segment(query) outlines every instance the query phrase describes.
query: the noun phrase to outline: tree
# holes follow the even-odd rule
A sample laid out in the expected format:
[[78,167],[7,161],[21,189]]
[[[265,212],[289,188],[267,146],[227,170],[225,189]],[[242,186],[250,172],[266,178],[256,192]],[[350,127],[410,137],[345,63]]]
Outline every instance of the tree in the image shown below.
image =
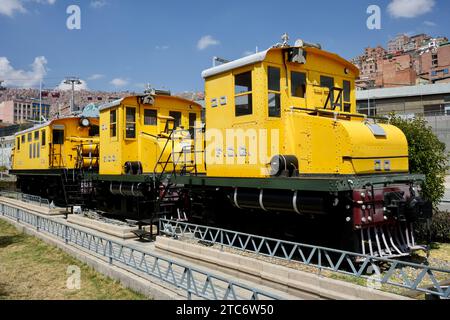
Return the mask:
[[392,113],[389,117],[389,123],[401,129],[406,136],[409,146],[409,158],[410,172],[415,173],[424,174],[426,177],[423,187],[423,194],[425,198],[432,202],[435,208],[443,198],[445,191],[445,185],[444,185],[446,173],[448,169],[449,154],[447,153],[445,144],[441,142],[433,132],[431,127],[427,123],[425,119],[421,117],[417,117],[410,119],[404,119]]

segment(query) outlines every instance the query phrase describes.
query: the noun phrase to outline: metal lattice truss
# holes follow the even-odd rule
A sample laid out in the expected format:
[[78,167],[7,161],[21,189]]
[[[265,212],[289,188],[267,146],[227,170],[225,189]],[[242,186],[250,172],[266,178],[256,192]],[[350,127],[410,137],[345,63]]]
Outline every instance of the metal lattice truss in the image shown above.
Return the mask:
[[[450,269],[443,269],[431,267],[427,265],[413,263],[333,249],[264,237],[217,228],[191,224],[183,222],[160,219],[160,233],[176,238],[182,237],[193,238],[199,241],[243,251],[258,255],[285,260],[289,262],[296,262],[322,270],[327,270],[365,279],[379,283],[430,294],[445,298],[450,297],[450,287],[440,284],[437,279],[442,278],[450,281]],[[384,273],[380,270],[379,266],[383,267]]]
[[281,297],[207,272],[171,260],[163,257],[122,244],[89,232],[72,227],[65,223],[4,204],[0,204],[0,214],[18,222],[34,227],[38,231],[51,235],[62,240],[68,245],[72,245],[96,256],[107,259],[109,263],[127,267],[171,285],[182,290],[186,291],[188,300],[195,296],[201,298],[213,300],[279,300]]

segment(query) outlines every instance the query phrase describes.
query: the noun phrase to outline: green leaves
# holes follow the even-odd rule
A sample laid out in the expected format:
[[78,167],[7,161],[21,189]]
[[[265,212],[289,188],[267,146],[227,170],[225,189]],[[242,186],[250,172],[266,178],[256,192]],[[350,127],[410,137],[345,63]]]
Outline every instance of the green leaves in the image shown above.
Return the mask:
[[389,117],[389,123],[401,129],[406,136],[409,146],[409,161],[411,173],[420,173],[426,175],[426,180],[423,186],[423,196],[432,202],[434,207],[437,206],[444,195],[445,189],[444,183],[446,173],[448,169],[449,153],[447,153],[445,144],[441,142],[433,132],[431,127],[427,123],[425,119],[421,117],[416,117],[412,119],[404,119],[392,113]]

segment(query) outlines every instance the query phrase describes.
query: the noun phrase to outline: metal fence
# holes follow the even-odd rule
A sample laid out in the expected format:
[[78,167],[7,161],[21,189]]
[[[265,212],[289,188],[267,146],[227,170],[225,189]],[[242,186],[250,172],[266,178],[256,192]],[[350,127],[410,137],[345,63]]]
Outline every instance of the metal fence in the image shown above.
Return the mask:
[[213,300],[280,300],[279,296],[206,272],[148,252],[143,251],[73,227],[65,223],[48,218],[5,204],[0,204],[0,214],[20,223],[24,223],[33,227],[38,231],[51,235],[62,240],[67,244],[83,249],[88,252],[107,259],[109,263],[128,267],[146,274],[185,291],[189,300],[193,296]]
[[4,197],[22,201],[25,202],[35,204],[43,207],[47,207],[50,208],[51,206],[49,200],[38,196],[25,194],[17,192],[7,191],[1,191],[0,194],[1,197]]
[[[160,232],[171,237],[190,237],[203,242],[239,250],[262,256],[280,259],[290,262],[295,262],[314,267],[320,271],[327,270],[402,288],[446,298],[450,297],[450,287],[440,284],[438,278],[450,280],[450,269],[435,268],[425,265],[361,254],[345,251],[286,241],[253,235],[234,231],[176,221],[160,219]],[[383,273],[378,266],[383,266]]]

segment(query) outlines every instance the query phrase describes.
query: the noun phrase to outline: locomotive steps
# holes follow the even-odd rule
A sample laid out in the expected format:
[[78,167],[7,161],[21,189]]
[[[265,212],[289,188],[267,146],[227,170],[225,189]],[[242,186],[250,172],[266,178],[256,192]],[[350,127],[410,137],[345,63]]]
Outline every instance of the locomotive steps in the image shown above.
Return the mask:
[[[11,199],[0,198],[0,205],[10,206],[36,216],[44,217],[53,221],[115,242],[132,249],[154,255],[174,262],[174,273],[180,273],[184,272],[179,266],[189,266],[208,274],[233,281],[261,292],[268,292],[282,299],[361,299],[376,300],[407,299],[401,296],[382,292],[309,273],[272,264],[271,263],[218,250],[165,237],[157,237],[156,243],[141,243],[134,239],[122,240],[103,232],[80,226],[66,221],[62,215],[64,211],[53,211],[53,216],[47,216],[52,209]],[[78,246],[67,243],[50,234],[38,231],[27,222],[17,221],[0,214],[0,218],[4,219],[28,233],[38,237],[60,248],[108,276],[119,281],[125,286],[141,293],[151,295],[157,299],[186,299],[186,293],[176,287],[133,268],[119,263],[110,264],[104,257]],[[222,283],[216,290],[225,290]],[[196,282],[205,281],[197,277]]]

